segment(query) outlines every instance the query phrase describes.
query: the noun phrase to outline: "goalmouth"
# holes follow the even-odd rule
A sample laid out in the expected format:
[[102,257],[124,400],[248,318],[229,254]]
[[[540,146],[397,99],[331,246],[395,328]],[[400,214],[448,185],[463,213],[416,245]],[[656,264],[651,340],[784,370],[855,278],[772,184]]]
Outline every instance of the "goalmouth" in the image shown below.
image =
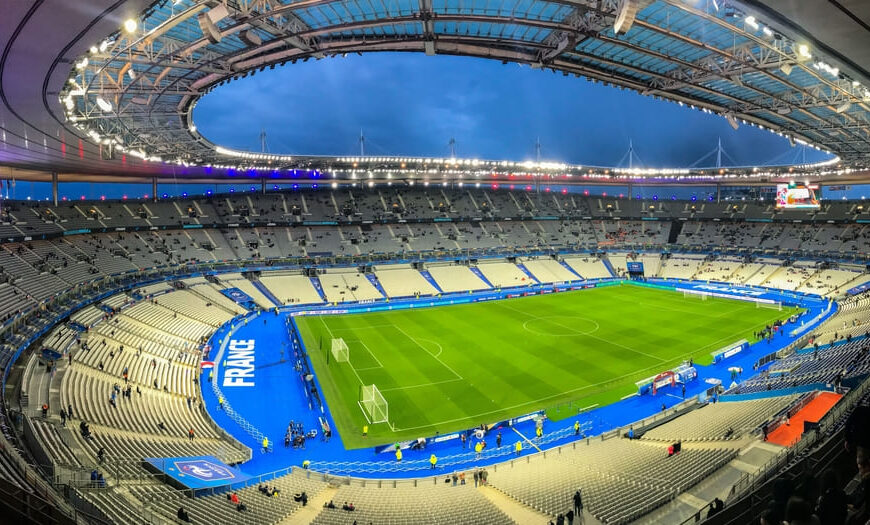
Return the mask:
[[782,301],[769,301],[755,300],[756,308],[765,308],[777,310],[782,311]]
[[708,292],[689,291],[684,289],[683,294],[684,298],[690,298],[699,299],[703,301],[706,301],[710,295]]
[[358,402],[367,421],[371,424],[388,422],[388,403],[375,384],[369,385],[361,385]]
[[347,345],[343,338],[335,338],[331,340],[331,352],[335,361],[338,362],[349,362],[349,350]]

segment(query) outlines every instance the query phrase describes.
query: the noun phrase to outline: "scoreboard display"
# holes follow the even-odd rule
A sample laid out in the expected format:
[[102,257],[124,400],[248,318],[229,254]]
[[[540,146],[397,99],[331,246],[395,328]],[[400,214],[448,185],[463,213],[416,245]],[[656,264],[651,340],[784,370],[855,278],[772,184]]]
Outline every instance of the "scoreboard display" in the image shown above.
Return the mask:
[[627,269],[629,274],[634,275],[644,275],[644,267],[642,262],[627,262]]

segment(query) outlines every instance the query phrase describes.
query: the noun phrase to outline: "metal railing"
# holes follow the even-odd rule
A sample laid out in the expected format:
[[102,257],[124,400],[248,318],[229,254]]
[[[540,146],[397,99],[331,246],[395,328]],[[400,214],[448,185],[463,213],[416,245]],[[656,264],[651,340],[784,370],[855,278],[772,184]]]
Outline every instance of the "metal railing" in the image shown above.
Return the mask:
[[748,492],[755,490],[762,483],[774,475],[783,466],[789,463],[820,442],[835,427],[840,424],[859,402],[870,390],[870,380],[866,380],[857,387],[846,394],[818,423],[818,427],[803,434],[793,447],[785,449],[770,460],[763,467],[753,474],[746,473],[733,485],[728,498],[729,502],[735,501]]

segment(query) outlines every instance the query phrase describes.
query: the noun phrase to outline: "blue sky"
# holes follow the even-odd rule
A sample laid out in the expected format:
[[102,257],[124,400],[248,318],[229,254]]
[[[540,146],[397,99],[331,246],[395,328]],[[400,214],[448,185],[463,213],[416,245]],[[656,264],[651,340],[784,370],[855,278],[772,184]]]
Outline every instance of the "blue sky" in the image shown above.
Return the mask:
[[[534,158],[536,137],[541,139],[543,159],[593,165],[617,165],[626,153],[630,138],[642,163],[649,166],[688,166],[713,149],[720,136],[725,149],[736,165],[795,162],[802,154],[782,138],[746,125],[734,132],[724,118],[576,78],[492,60],[413,53],[376,53],[288,64],[220,87],[200,100],[193,116],[199,131],[213,142],[230,147],[259,151],[259,131],[265,128],[270,152],[336,155],[358,153],[359,130],[365,131],[367,155],[448,156],[450,137],[455,138],[457,156],[519,160]],[[811,160],[825,156],[813,150],[806,155]],[[712,165],[716,159],[710,158],[701,165]]]

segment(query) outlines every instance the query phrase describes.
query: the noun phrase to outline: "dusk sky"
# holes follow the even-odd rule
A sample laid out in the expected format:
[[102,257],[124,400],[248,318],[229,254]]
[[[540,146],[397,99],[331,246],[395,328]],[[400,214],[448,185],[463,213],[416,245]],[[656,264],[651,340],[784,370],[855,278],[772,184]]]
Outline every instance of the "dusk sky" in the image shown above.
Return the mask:
[[[457,156],[496,159],[525,160],[534,158],[536,137],[540,137],[543,159],[593,165],[616,165],[624,156],[631,138],[640,159],[647,166],[689,166],[715,147],[718,137],[735,164],[788,163],[800,160],[800,151],[778,136],[744,125],[734,132],[724,118],[582,79],[490,60],[460,57],[394,53],[373,53],[290,64],[221,86],[200,100],[193,117],[200,133],[214,142],[229,147],[259,151],[259,131],[265,128],[270,152],[334,155],[359,154],[358,138],[361,128],[366,136],[366,154],[374,155],[449,156],[448,141],[454,136]],[[806,159],[818,160],[825,156],[811,149]],[[715,165],[715,158],[710,157],[702,165]]]

